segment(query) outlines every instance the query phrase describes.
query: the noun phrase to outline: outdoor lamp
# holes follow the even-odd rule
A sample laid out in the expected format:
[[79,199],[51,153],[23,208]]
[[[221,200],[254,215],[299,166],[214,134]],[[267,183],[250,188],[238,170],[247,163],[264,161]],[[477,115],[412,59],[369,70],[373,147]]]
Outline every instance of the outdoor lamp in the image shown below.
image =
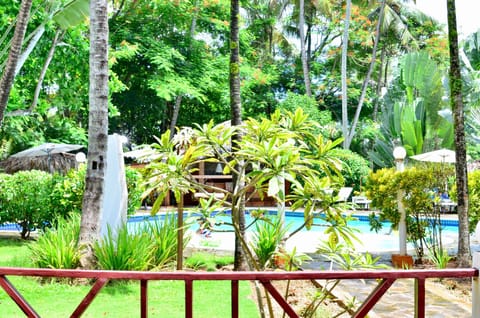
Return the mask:
[[82,152],[78,152],[75,156],[75,158],[78,163],[82,163],[86,162],[86,155]]
[[401,146],[398,146],[394,148],[393,152],[393,156],[395,160],[396,164],[397,171],[403,172],[404,168],[403,162],[406,156],[406,152],[405,148]]
[[[399,189],[397,192],[397,198],[398,210],[400,214],[400,218],[398,226],[399,236],[399,254],[392,254],[392,262],[395,267],[411,267],[413,264],[413,259],[407,255],[407,248],[406,239],[407,235],[406,220],[406,213],[405,208],[402,201],[405,194],[403,189]],[[398,146],[393,149],[393,156],[395,160],[396,164],[396,168],[397,172],[404,172],[404,160],[406,156],[406,151],[404,147]]]

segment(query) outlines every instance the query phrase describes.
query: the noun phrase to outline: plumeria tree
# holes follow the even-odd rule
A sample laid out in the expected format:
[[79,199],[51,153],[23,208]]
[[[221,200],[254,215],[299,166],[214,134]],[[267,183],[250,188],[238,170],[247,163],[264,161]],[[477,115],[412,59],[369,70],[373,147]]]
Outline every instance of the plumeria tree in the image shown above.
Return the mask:
[[[293,209],[304,208],[305,226],[310,227],[314,220],[314,212],[320,210],[327,211],[325,218],[335,228],[330,231],[332,238],[348,237],[348,232],[343,229],[344,219],[340,210],[331,208],[335,203],[335,189],[333,194],[327,190],[342,186],[343,180],[340,173],[341,162],[333,156],[331,150],[339,145],[342,140],[330,141],[312,133],[316,126],[299,108],[295,113],[288,112],[283,115],[277,110],[269,119],[249,119],[239,126],[233,126],[226,123],[215,125],[211,122],[193,129],[186,129],[190,137],[181,144],[170,138],[168,130],[153,146],[156,152],[156,158],[147,167],[148,174],[147,179],[148,188],[145,195],[155,191],[158,195],[152,209],[153,214],[158,211],[165,196],[172,190],[177,198],[188,192],[200,193],[230,208],[232,216],[236,215],[236,210],[241,208],[240,197],[244,197],[247,203],[255,196],[263,198],[267,195],[279,201],[291,201]],[[235,184],[231,190],[200,182],[197,175],[201,163],[219,163],[223,168],[223,175],[243,176],[244,182]],[[238,225],[238,220],[232,218],[232,225],[246,253],[251,268],[255,267],[252,255]],[[232,147],[230,137],[240,131],[244,137]],[[284,185],[284,179],[291,183],[291,194],[287,196]]]

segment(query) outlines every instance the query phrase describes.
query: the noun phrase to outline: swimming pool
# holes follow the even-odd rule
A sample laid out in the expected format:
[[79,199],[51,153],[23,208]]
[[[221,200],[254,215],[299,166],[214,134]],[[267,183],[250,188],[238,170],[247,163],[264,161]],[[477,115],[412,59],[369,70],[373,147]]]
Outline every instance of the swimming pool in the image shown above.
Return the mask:
[[[390,222],[383,222],[383,228],[377,233],[374,231],[370,231],[370,226],[367,215],[352,215],[356,220],[349,221],[348,225],[358,230],[355,235],[361,242],[355,242],[355,246],[358,251],[381,252],[395,251],[399,249],[399,237],[397,231],[390,231]],[[292,237],[286,245],[293,245],[303,252],[315,252],[320,240],[328,238],[324,232],[328,223],[318,218],[314,218],[314,225],[310,230],[303,229]],[[442,238],[444,246],[452,243],[458,238],[458,221],[454,220],[445,220],[441,219],[442,231]],[[303,213],[299,212],[285,211],[285,224],[290,225],[289,230],[293,231],[303,224]],[[224,240],[234,240],[228,237],[229,234],[233,237],[233,233],[225,233],[224,231],[232,231],[232,226],[225,224],[215,225],[215,230],[224,232],[214,232],[212,237]],[[146,216],[136,216],[129,218],[129,226],[135,227],[145,220],[161,220],[165,215],[159,215],[154,217]],[[217,217],[217,221],[231,222],[231,218],[227,210],[226,215],[221,215]],[[250,215],[250,211],[246,211],[246,224],[250,224],[254,218]],[[274,217],[276,214],[276,210],[267,210],[263,213]],[[194,222],[190,229],[195,232],[198,228],[198,224]],[[406,246],[410,250],[414,248],[412,243]],[[193,214],[189,216],[195,218],[200,215]]]

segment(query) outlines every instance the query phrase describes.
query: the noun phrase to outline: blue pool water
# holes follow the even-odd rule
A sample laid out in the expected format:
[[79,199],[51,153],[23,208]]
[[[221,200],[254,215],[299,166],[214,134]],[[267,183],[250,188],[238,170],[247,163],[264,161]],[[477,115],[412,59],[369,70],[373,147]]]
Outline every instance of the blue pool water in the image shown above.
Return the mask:
[[[370,226],[366,215],[354,215],[356,220],[349,221],[349,225],[359,231],[354,234],[360,242],[355,241],[354,244],[357,251],[367,252],[396,252],[399,248],[399,239],[398,232],[390,230],[390,223],[384,222],[381,230],[377,233],[370,230]],[[321,241],[326,239],[324,232],[326,223],[320,219],[316,218],[314,222],[317,226],[312,226],[311,230],[304,229],[296,234],[287,241],[287,248],[297,247],[297,251],[311,253],[315,252]],[[454,220],[442,220],[442,238],[444,246],[452,243],[458,238],[458,221]],[[233,233],[212,232],[212,236],[209,240],[220,243],[220,248],[233,250]],[[303,224],[303,214],[298,212],[286,212],[285,219],[285,224],[291,224],[289,229],[291,232]],[[135,229],[142,225],[145,220],[161,220],[164,216],[161,215],[153,217],[148,217],[136,216],[129,219],[129,226]],[[223,224],[225,225],[216,225],[215,229],[222,231],[232,231],[232,226]],[[231,222],[231,217],[228,215],[217,217],[217,221]],[[253,219],[247,212],[246,217],[246,223],[249,224]],[[193,220],[192,231],[196,231],[199,225]],[[407,244],[407,248],[411,250],[415,247],[411,244]],[[264,213],[275,215],[276,211],[268,211]],[[199,216],[193,216],[194,220]],[[198,241],[198,237],[194,238]]]
[[[364,215],[353,215],[354,219],[348,222],[349,226],[357,229],[359,233],[368,234],[377,234],[373,231],[370,231],[370,226],[368,216]],[[285,214],[285,224],[289,225],[289,230],[292,231],[303,225],[304,219],[303,214],[299,212],[286,211]],[[458,220],[441,220],[442,230],[443,233],[458,234]],[[227,231],[232,230],[232,226],[227,224],[231,221],[231,217],[228,212],[224,215],[217,216],[216,220],[220,223],[225,222],[226,224],[217,224],[214,229],[221,231]],[[161,220],[165,215],[158,215],[153,217],[145,216],[135,216],[129,218],[129,224],[133,226],[137,225],[141,222],[147,220]],[[314,218],[314,227],[313,225],[309,231],[305,228],[301,231],[323,232],[328,224],[320,218]],[[382,229],[378,232],[385,234],[390,232],[391,222],[382,222]],[[248,226],[254,219],[250,214],[248,210],[246,213],[246,222]],[[276,211],[266,211],[266,214],[272,217],[276,217]],[[198,229],[198,226],[195,222],[192,226],[192,230]],[[189,216],[195,218],[199,215]]]

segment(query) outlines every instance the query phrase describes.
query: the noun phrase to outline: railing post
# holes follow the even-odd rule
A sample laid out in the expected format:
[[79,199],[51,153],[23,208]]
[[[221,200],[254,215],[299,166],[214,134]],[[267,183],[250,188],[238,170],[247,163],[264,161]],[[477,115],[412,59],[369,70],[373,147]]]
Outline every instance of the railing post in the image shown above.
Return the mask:
[[425,278],[415,278],[415,291],[414,295],[415,299],[415,313],[414,317],[417,318],[424,318],[425,316]]
[[232,306],[231,311],[232,309],[231,316],[233,318],[238,318],[239,316],[239,281],[237,280],[232,280],[231,283],[231,298]]
[[185,317],[188,318],[192,318],[193,316],[193,281],[190,279],[185,279]]
[[[479,278],[478,276],[474,276],[472,280],[472,316],[473,318],[478,317],[480,317],[480,283]],[[480,253],[476,251],[473,255],[473,267],[479,269],[480,267]]]
[[141,301],[140,308],[141,314],[141,318],[147,318],[148,314],[148,305],[147,307],[148,299],[148,280],[142,280],[140,281]]

